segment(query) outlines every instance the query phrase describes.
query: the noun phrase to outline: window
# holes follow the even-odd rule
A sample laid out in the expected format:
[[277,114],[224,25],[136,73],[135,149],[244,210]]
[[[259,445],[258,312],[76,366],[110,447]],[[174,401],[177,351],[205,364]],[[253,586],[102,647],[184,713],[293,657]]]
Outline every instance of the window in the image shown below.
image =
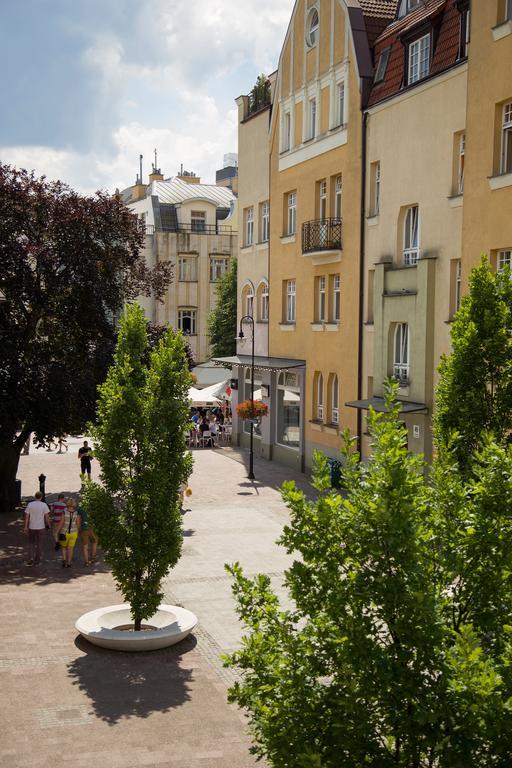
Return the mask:
[[512,269],[512,250],[508,249],[506,250],[502,250],[498,252],[497,257],[497,271],[502,272],[505,267],[509,267],[509,269]]
[[379,57],[374,79],[374,84],[378,84],[384,80],[391,49],[388,47],[381,52]]
[[277,387],[277,418],[276,441],[280,444],[290,448],[298,448],[300,444],[300,433],[301,429],[300,416],[300,390],[298,383],[297,375],[292,373],[283,372],[279,375]]
[[429,74],[430,58],[430,33],[409,44],[408,52],[408,85],[412,84],[420,80]]
[[309,124],[308,128],[309,132],[308,135],[308,139],[313,139],[316,134],[316,98],[311,98],[309,101]]
[[512,0],[499,0],[498,5],[498,24],[500,24],[510,20],[512,20]]
[[196,335],[197,331],[196,327],[197,325],[197,311],[194,309],[178,309],[178,329],[182,331],[186,335]]
[[[262,381],[261,374],[256,371],[254,373],[254,390],[252,390],[251,369],[246,367],[245,374],[244,399],[249,400],[253,399],[254,394],[254,401],[262,401]],[[253,423],[253,433],[257,436],[261,436],[261,423]],[[248,420],[244,420],[243,430],[250,435],[251,427],[251,422]]]
[[331,402],[331,423],[338,425],[339,423],[339,392],[338,375],[332,375],[331,378],[330,394]]
[[326,280],[325,276],[317,277],[317,314],[318,322],[326,322]]
[[462,283],[461,277],[462,273],[461,268],[461,259],[453,259],[450,263],[450,319],[452,319],[460,306]]
[[505,15],[505,20],[512,20],[512,0],[506,0]]
[[204,232],[206,229],[206,212],[202,211],[191,211],[191,230],[194,232]]
[[193,282],[197,281],[197,257],[179,257],[178,266],[178,278],[179,282]]
[[503,107],[502,131],[501,142],[501,174],[512,173],[512,102],[508,102]]
[[345,121],[345,86],[344,82],[337,84],[337,98],[336,102],[337,108],[337,125],[344,125]]
[[375,271],[375,269],[368,270],[367,295],[367,324],[374,324],[374,287]]
[[457,183],[458,194],[463,194],[464,186],[464,176],[465,154],[465,133],[462,133],[459,138],[459,144],[458,167],[458,185]]
[[394,350],[393,375],[396,380],[403,385],[407,384],[409,379],[409,333],[408,324],[404,323],[398,323],[395,328],[394,339]]
[[245,314],[251,317],[254,317],[254,292],[252,287],[248,287],[246,292],[245,309]]
[[341,315],[341,298],[340,275],[338,274],[332,276],[332,300],[333,304],[332,309],[332,317],[334,322],[339,322]]
[[296,192],[292,192],[288,194],[287,201],[287,235],[291,235],[295,234],[296,230],[296,216],[297,194]]
[[252,245],[254,241],[254,209],[251,205],[251,207],[245,209],[245,245],[248,246]]
[[327,218],[327,182],[323,179],[318,185],[318,209],[319,219],[323,221]]
[[294,323],[296,320],[296,280],[286,280],[286,322],[290,323]]
[[376,216],[379,214],[380,206],[380,195],[381,175],[380,162],[372,162],[370,166],[370,205],[369,216]]
[[268,201],[261,204],[260,212],[261,230],[261,242],[268,242],[269,238],[270,210],[270,206]]
[[342,215],[342,175],[335,176],[334,193],[334,218],[341,221]]
[[401,18],[418,7],[423,0],[401,0],[401,2],[398,17]]
[[408,208],[405,216],[404,235],[403,264],[407,266],[413,265],[417,263],[419,256],[419,210],[418,206],[413,206]]
[[324,398],[323,375],[320,373],[315,373],[315,389],[316,411],[316,419],[323,422],[324,416]]
[[470,39],[470,11],[469,7],[461,10],[460,25],[460,46],[459,57],[467,59]]
[[269,292],[268,285],[264,284],[261,292],[260,301],[260,320],[266,322],[269,318]]
[[210,282],[217,282],[224,274],[228,272],[229,268],[229,258],[210,257]]
[[461,299],[462,275],[461,260],[457,260],[456,270],[455,285],[455,311],[459,310]]
[[307,28],[306,41],[309,47],[315,46],[318,39],[319,25],[319,15],[317,9],[313,8],[310,12],[307,24]]
[[291,146],[291,113],[288,111],[284,113],[283,126],[283,130],[282,151],[288,151]]

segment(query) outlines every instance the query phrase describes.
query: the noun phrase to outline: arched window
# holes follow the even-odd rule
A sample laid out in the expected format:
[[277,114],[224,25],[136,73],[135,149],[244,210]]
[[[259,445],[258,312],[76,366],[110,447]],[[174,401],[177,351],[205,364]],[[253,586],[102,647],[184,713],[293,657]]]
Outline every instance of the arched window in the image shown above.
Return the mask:
[[338,376],[335,374],[331,374],[330,381],[330,397],[331,423],[338,425],[339,423],[339,389]]
[[404,227],[403,263],[407,266],[411,266],[416,264],[419,258],[420,240],[420,228],[419,207],[416,205],[409,207],[406,211]]
[[307,44],[311,47],[315,46],[318,40],[319,26],[319,16],[317,8],[312,8],[310,12],[308,17],[307,28],[306,40]]
[[242,290],[242,298],[241,311],[243,316],[248,315],[254,318],[254,287],[252,283],[248,281],[245,284]]
[[258,320],[263,322],[267,322],[269,318],[269,294],[268,283],[262,280],[258,286],[257,293],[257,314]]
[[324,422],[324,393],[323,376],[321,372],[315,372],[313,382],[313,413],[316,420]]

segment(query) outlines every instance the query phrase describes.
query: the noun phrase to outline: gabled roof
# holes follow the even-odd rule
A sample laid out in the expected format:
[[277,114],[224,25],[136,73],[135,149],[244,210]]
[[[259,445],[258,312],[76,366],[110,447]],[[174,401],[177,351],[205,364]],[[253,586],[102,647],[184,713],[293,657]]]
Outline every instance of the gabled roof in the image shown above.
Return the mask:
[[[402,18],[392,21],[379,36],[375,42],[374,51],[375,70],[383,50],[389,49],[389,56],[383,81],[373,84],[367,106],[371,106],[402,92],[406,86],[406,48],[403,37],[414,35],[415,28],[419,31],[430,23],[435,24],[436,30],[433,40],[429,78],[465,61],[459,58],[460,50],[460,13],[457,7],[457,0],[424,0],[424,4]],[[419,81],[411,87],[418,85],[424,81]]]
[[359,3],[364,13],[365,17],[375,17],[393,19],[396,14],[398,0],[359,0]]

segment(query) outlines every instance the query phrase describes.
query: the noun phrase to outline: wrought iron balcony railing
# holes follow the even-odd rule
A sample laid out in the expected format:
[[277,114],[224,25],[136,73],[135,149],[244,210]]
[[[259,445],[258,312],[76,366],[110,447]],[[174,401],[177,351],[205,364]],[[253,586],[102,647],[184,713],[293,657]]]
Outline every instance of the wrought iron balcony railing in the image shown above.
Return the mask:
[[342,246],[342,220],[337,218],[328,218],[308,221],[303,223],[302,228],[302,251],[304,254],[319,251],[341,250]]

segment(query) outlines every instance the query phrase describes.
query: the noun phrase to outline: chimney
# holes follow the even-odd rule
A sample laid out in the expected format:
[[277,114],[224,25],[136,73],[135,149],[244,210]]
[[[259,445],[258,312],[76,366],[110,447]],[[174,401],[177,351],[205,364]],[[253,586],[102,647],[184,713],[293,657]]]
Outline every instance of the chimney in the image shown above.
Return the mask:
[[154,152],[154,163],[152,163],[152,171],[149,177],[149,182],[151,183],[155,181],[163,181],[164,177],[157,163],[157,150],[155,147]]
[[140,169],[140,173],[136,177],[135,185],[131,189],[131,196],[133,201],[139,200],[145,197],[146,190],[146,186],[142,180],[142,166],[143,156],[141,153],[139,156]]
[[184,171],[183,164],[181,164],[180,172],[178,173],[177,178],[189,184],[200,184],[201,180],[194,172],[185,170]]

